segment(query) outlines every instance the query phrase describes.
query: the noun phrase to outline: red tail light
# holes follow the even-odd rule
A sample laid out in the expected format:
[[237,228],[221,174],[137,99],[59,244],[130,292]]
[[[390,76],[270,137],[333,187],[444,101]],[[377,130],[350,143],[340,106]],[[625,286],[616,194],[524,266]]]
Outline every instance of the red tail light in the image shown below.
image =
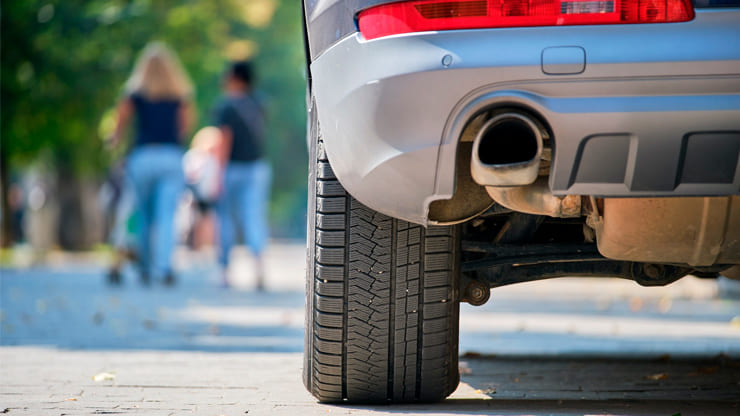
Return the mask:
[[360,31],[367,40],[402,33],[460,29],[545,26],[681,22],[693,19],[694,12],[691,0],[412,0],[376,6],[360,12],[358,17]]

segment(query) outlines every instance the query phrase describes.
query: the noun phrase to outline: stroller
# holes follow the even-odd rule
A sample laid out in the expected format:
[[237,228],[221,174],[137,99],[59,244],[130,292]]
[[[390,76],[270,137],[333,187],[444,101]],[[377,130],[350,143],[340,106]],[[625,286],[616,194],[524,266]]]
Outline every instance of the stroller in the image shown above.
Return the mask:
[[135,192],[125,178],[122,167],[118,165],[112,170],[106,182],[106,187],[111,190],[106,206],[106,212],[110,214],[108,220],[109,240],[113,249],[113,260],[106,276],[107,283],[111,285],[120,285],[122,281],[122,275],[123,267],[128,263],[138,264],[138,257],[136,249],[136,242],[138,230],[138,214],[135,208],[136,204]]
[[220,131],[217,127],[204,127],[196,133],[191,143],[190,149],[183,158],[183,166],[187,187],[191,195],[194,209],[187,240],[192,248],[197,250],[205,246],[215,244],[215,222],[214,207],[221,191],[221,180],[223,168],[220,161],[223,157],[222,153],[224,149]]
[[[126,179],[122,163],[112,169],[105,186],[111,190],[106,206],[106,212],[110,213],[108,222],[109,226],[109,240],[113,249],[113,259],[107,274],[107,283],[114,285],[121,285],[124,267],[130,262],[140,268],[140,258],[137,252],[137,246],[140,223],[135,191]],[[212,206],[220,193],[221,169],[219,161],[222,146],[220,132],[216,127],[205,127],[197,132],[192,141],[190,150],[183,157],[183,169],[187,187],[191,192],[200,209],[189,228],[192,234],[199,224],[204,224],[208,220],[213,221],[204,207]],[[141,282],[145,285],[149,284],[147,273],[141,273]],[[172,285],[175,281],[165,280],[165,285]]]

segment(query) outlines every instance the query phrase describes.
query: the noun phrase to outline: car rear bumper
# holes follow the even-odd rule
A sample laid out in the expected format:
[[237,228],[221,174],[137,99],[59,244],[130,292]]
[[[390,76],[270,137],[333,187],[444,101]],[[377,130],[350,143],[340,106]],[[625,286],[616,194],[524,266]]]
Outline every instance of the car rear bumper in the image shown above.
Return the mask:
[[313,86],[323,138],[334,172],[347,190],[360,201],[379,212],[425,225],[430,202],[451,197],[455,186],[455,150],[464,125],[484,108],[518,105],[539,116],[551,130],[555,147],[549,185],[555,194],[584,194],[608,197],[728,195],[740,193],[740,45],[732,40],[740,38],[740,11],[698,11],[695,21],[674,24],[585,26],[433,32],[397,36],[366,41],[357,33],[335,44],[312,63]]

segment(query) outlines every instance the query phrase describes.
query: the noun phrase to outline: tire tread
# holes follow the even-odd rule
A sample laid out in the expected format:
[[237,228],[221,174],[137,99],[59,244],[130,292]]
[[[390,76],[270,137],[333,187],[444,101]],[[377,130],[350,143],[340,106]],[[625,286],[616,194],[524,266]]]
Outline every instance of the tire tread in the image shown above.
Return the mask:
[[459,380],[457,368],[457,347],[458,307],[455,269],[457,232],[455,227],[424,227],[384,215],[366,207],[347,193],[336,178],[327,159],[323,142],[319,139],[316,150],[315,181],[315,225],[310,228],[314,233],[308,257],[310,271],[307,286],[311,300],[307,320],[307,345],[304,381],[313,395],[323,402],[425,402],[441,400],[455,389]]

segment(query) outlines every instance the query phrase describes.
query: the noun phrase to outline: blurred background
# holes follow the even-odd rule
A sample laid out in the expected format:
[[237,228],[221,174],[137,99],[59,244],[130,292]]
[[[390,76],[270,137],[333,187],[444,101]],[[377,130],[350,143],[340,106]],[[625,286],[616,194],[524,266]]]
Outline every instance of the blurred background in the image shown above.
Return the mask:
[[[143,0],[3,1],[2,10],[1,102],[0,171],[2,194],[2,228],[3,264],[11,260],[9,247],[24,247],[35,261],[43,259],[49,252],[105,250],[107,228],[105,222],[106,179],[113,164],[122,157],[106,148],[104,140],[112,134],[115,122],[115,107],[139,53],[149,41],[165,41],[179,56],[194,84],[198,128],[210,124],[212,109],[221,93],[221,80],[228,61],[250,59],[256,64],[256,87],[267,103],[267,151],[274,173],[269,216],[272,238],[304,240],[305,230],[306,172],[305,119],[305,66],[301,28],[301,10],[294,2],[275,0],[195,0],[173,1]],[[188,221],[179,221],[179,233],[187,233]]]
[[[39,404],[55,408],[113,413],[141,405],[143,414],[157,414],[149,406],[179,406],[191,413],[189,404],[220,400],[219,414],[236,409],[243,415],[240,399],[223,398],[223,393],[269,404],[271,412],[287,401],[315,404],[300,386],[301,352],[303,348],[307,156],[306,151],[305,64],[300,2],[293,0],[14,0],[1,3],[0,206],[0,356],[0,384],[13,394],[6,406],[38,412]],[[588,413],[602,413],[603,399],[631,399],[668,405],[687,398],[706,400],[736,394],[740,345],[740,289],[725,282],[689,277],[666,287],[642,288],[633,282],[610,279],[559,279],[498,288],[485,307],[461,306],[462,397],[511,398],[553,399],[541,406],[559,407],[563,398],[573,398]],[[233,251],[230,275],[234,291],[220,287],[213,250],[192,250],[193,204],[185,195],[177,215],[178,246],[173,261],[179,274],[177,285],[166,288],[136,284],[136,273],[128,267],[121,285],[109,285],[106,276],[115,253],[110,242],[110,175],[126,150],[111,151],[106,142],[115,127],[116,107],[140,51],[151,41],[165,41],[178,55],[194,84],[197,121],[193,133],[211,122],[228,61],[251,59],[256,66],[256,86],[267,108],[267,156],[274,169],[269,214],[271,242],[266,251],[266,292],[254,291],[253,259],[244,247]],[[116,398],[114,394],[143,396],[137,386],[126,393],[106,391],[115,381],[98,375],[117,370],[122,385],[149,384],[148,401],[130,407],[129,398]],[[167,360],[160,352],[257,353],[251,361],[227,355],[179,355]],[[593,372],[591,363],[606,357],[638,358],[621,373],[625,360]],[[472,402],[474,414],[491,412],[486,401]],[[491,354],[502,355],[503,370],[493,369]],[[718,375],[710,381],[697,381],[697,373]],[[180,387],[210,385],[194,392]],[[288,359],[270,357],[265,353],[280,353]],[[511,414],[534,413],[516,408]],[[276,388],[286,394],[270,396]]]

